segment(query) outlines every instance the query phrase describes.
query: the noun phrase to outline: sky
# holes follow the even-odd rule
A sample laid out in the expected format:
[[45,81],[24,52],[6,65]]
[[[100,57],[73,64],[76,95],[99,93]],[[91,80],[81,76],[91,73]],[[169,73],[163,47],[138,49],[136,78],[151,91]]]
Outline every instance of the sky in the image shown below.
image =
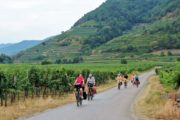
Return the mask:
[[41,40],[51,36],[59,34],[63,31],[69,30],[71,26],[80,18],[85,14],[93,10],[102,4],[102,3],[107,0],[0,0],[0,43],[14,43],[19,42],[23,40]]

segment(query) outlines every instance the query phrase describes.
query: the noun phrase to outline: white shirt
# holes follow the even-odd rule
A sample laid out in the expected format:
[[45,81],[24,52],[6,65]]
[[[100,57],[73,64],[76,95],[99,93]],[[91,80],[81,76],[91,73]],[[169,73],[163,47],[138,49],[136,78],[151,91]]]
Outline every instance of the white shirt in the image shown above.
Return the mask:
[[88,77],[87,82],[88,83],[94,84],[95,82],[95,78],[93,77],[89,78],[91,77]]

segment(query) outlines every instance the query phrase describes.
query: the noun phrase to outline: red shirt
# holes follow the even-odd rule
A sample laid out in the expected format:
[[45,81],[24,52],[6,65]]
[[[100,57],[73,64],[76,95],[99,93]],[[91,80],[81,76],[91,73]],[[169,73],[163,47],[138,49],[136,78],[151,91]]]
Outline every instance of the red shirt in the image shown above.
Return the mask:
[[76,79],[76,84],[81,84],[82,85],[84,80],[83,76],[78,76]]

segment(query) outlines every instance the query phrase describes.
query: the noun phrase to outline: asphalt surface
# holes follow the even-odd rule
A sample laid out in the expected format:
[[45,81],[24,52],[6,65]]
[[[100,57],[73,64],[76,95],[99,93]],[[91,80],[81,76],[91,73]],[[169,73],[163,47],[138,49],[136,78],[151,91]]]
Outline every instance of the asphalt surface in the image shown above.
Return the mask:
[[88,100],[83,101],[83,105],[81,107],[77,107],[75,102],[58,108],[48,110],[42,113],[40,113],[28,118],[22,118],[18,120],[138,120],[138,118],[134,115],[133,110],[133,104],[137,96],[144,86],[145,86],[146,82],[150,76],[154,74],[154,71],[150,71],[145,73],[140,76],[140,80],[141,84],[140,84],[139,88],[134,87],[129,81],[128,86],[129,87],[125,88],[122,85],[120,90],[117,89],[117,87],[96,95],[95,96],[93,100],[94,101],[86,101]]

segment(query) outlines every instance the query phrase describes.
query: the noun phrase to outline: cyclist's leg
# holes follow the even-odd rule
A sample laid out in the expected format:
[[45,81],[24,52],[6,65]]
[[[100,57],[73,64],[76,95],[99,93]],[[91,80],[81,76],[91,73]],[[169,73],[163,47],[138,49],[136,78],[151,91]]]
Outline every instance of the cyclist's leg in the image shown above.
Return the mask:
[[80,88],[79,87],[80,91],[80,95],[82,99],[83,97],[83,86],[82,85],[79,86]]

